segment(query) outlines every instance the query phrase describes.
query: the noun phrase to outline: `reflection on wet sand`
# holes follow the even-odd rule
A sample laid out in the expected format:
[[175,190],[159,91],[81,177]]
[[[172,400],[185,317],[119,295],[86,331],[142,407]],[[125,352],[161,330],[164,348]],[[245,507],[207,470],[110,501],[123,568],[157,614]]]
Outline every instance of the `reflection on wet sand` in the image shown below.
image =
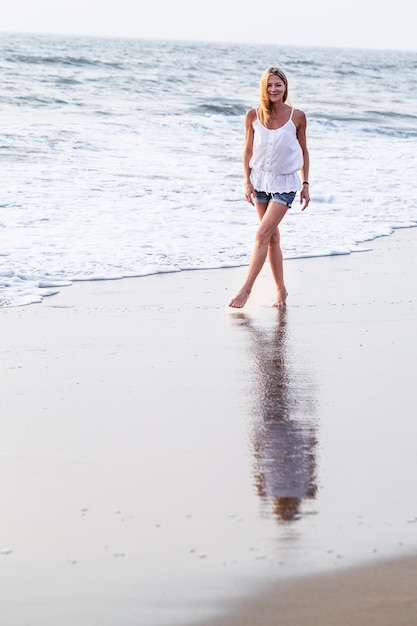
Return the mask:
[[306,500],[314,498],[317,490],[316,475],[317,424],[314,414],[314,389],[304,363],[291,362],[287,325],[287,311],[284,309],[277,312],[277,321],[273,328],[264,329],[256,326],[249,316],[241,312],[234,316],[237,323],[249,333],[251,350],[254,362],[253,381],[255,387],[252,438],[254,457],[254,472],[256,489],[264,504],[264,510],[269,516],[271,511],[279,522],[290,522],[301,518],[303,513],[302,505]]

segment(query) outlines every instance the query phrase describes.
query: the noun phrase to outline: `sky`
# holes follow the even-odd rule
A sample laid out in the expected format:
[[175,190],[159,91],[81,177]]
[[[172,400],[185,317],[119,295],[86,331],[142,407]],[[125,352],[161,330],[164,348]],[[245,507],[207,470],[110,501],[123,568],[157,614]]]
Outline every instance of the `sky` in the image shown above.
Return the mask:
[[417,51],[417,36],[415,22],[414,0],[305,0],[287,1],[267,0],[260,2],[253,0],[2,0],[0,32],[12,32],[85,35],[99,36],[253,43],[354,48],[391,49]]

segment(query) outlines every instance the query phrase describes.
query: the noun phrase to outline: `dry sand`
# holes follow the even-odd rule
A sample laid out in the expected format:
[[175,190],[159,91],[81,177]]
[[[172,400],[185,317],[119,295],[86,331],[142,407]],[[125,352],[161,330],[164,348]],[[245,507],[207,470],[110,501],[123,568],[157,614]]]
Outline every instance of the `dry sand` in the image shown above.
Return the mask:
[[331,574],[319,575],[303,580],[281,585],[268,592],[248,601],[242,601],[227,614],[215,619],[205,622],[200,626],[372,626],[414,626],[417,622],[417,556],[378,564],[373,566],[361,567]]
[[417,230],[407,229],[363,247],[373,249],[349,256],[286,261],[289,302],[284,315],[273,309],[272,279],[266,266],[244,311],[231,311],[226,305],[241,283],[245,269],[188,272],[119,281],[75,284],[36,306],[0,310],[2,388],[0,458],[2,509],[0,528],[0,578],[2,621],[6,626],[161,626],[205,623],[258,625],[413,624],[416,604],[417,499],[415,495],[417,423],[415,419],[415,376],[417,356]]

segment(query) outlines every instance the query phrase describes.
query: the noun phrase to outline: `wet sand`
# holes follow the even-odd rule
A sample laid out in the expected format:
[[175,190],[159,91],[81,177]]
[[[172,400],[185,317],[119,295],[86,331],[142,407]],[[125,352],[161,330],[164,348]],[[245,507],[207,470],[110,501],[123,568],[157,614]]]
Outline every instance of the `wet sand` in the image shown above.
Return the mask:
[[241,601],[235,608],[219,618],[205,622],[200,626],[355,626],[411,626],[416,624],[417,606],[417,556],[401,559],[324,575],[320,575],[290,583],[282,584],[253,599]]
[[2,429],[0,456],[2,507],[0,562],[3,619],[8,626],[72,625],[162,626],[211,623],[222,624],[408,624],[416,601],[415,576],[417,540],[415,380],[417,345],[417,229],[407,229],[361,247],[365,251],[342,257],[287,260],[288,310],[274,311],[272,279],[266,266],[244,311],[232,311],[226,305],[241,283],[245,269],[188,272],[119,281],[77,283],[36,306],[0,310],[2,391],[0,401]]

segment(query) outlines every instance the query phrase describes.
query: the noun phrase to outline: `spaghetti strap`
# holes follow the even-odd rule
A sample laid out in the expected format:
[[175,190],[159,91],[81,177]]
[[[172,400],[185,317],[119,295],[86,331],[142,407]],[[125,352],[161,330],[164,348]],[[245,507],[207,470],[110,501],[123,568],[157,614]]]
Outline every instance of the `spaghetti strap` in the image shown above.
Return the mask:
[[289,119],[292,120],[293,114],[295,109],[293,108],[295,107],[292,107],[290,117]]

